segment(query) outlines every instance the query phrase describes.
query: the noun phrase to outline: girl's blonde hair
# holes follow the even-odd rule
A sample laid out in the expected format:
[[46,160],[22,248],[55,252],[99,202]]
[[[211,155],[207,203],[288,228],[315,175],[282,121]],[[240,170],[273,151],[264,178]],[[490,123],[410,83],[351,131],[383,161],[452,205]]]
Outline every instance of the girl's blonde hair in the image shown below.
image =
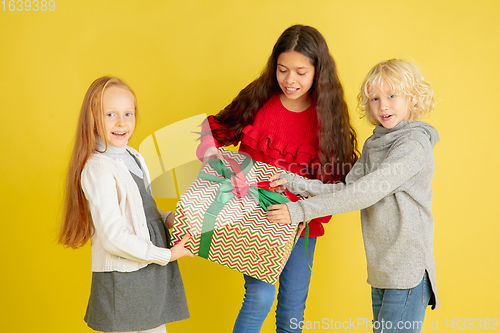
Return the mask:
[[361,86],[361,90],[357,97],[358,105],[358,109],[361,113],[361,118],[366,117],[372,124],[377,125],[378,123],[373,117],[369,108],[369,101],[373,96],[373,91],[375,87],[382,89],[382,83],[388,84],[391,94],[399,95],[403,94],[407,96],[408,100],[408,108],[410,112],[410,120],[420,120],[424,114],[430,112],[434,109],[435,103],[431,86],[425,81],[420,71],[416,66],[405,61],[394,59],[383,61],[374,66],[367,75]]
[[[93,82],[87,91],[82,104],[76,131],[74,146],[67,173],[64,207],[61,227],[58,238],[59,243],[72,248],[77,248],[84,245],[88,241],[95,231],[88,207],[87,202],[82,189],[80,179],[82,171],[91,154],[95,152],[96,148],[96,137],[100,137],[105,141],[103,106],[103,95],[106,88],[114,86],[129,90],[135,96],[131,88],[122,80],[118,78],[105,76],[97,79]],[[136,117],[138,117],[137,110],[137,105],[135,105]]]

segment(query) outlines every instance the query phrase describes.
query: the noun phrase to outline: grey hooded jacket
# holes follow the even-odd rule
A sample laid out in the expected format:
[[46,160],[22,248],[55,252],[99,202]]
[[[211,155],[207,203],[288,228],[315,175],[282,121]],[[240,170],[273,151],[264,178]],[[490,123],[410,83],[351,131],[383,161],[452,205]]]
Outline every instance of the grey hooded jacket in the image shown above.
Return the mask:
[[361,156],[346,177],[346,183],[324,184],[318,180],[306,180],[294,175],[281,174],[288,182],[285,186],[293,193],[312,198],[287,204],[293,224],[315,218],[352,211],[361,210],[361,219],[363,236],[368,268],[368,283],[375,288],[388,289],[408,289],[418,286],[427,270],[431,283],[433,294],[430,301],[434,309],[439,307],[437,292],[433,245],[434,223],[431,209],[432,205],[432,180],[434,172],[434,161],[433,148],[439,139],[437,131],[429,124],[418,121],[403,121],[390,130],[378,125],[364,144]]

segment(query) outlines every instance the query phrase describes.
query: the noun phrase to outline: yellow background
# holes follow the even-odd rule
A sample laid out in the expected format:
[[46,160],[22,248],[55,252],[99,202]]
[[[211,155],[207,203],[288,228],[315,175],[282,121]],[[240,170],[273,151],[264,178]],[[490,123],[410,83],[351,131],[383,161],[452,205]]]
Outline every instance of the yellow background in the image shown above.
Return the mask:
[[[336,60],[361,145],[373,128],[358,117],[355,98],[362,79],[375,62],[395,57],[415,59],[434,88],[439,105],[427,121],[438,129],[441,139],[435,149],[436,167],[434,186],[435,246],[441,309],[427,312],[424,331],[445,331],[447,319],[450,331],[453,318],[500,318],[499,176],[498,135],[500,120],[498,108],[500,5],[498,0],[413,0],[286,1],[268,0],[96,1],[56,1],[56,11],[10,11],[0,7],[0,76],[1,210],[2,214],[0,332],[90,332],[83,321],[90,284],[90,245],[75,251],[63,248],[55,243],[61,208],[63,183],[79,110],[85,91],[95,78],[108,74],[124,78],[136,92],[142,117],[130,145],[136,148],[148,135],[172,123],[202,113],[213,114],[228,104],[238,91],[256,77],[264,65],[277,38],[284,29],[295,23],[312,25],[323,33]],[[354,321],[360,318],[371,320],[370,288],[366,283],[366,270],[358,211],[334,217],[326,228],[327,234],[318,241],[306,316],[307,321]],[[192,318],[166,326],[169,332],[230,332],[243,297],[243,279],[240,274],[200,258],[180,260]],[[272,313],[264,324],[263,332],[273,332],[274,320]],[[172,201],[159,200],[162,209],[172,209]],[[429,330],[429,321],[438,322],[438,330]]]

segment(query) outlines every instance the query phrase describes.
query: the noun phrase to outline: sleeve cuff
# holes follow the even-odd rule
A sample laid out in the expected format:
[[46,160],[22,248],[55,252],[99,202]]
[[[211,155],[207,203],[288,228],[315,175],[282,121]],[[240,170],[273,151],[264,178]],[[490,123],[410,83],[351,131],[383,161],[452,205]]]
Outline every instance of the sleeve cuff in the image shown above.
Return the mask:
[[292,224],[296,224],[305,221],[305,215],[301,206],[299,202],[288,202],[286,204],[288,208]]
[[284,173],[286,172],[282,172],[280,175],[281,180],[282,179],[284,179],[288,182],[285,184],[284,183],[285,188],[289,189],[290,190],[292,186],[293,181],[295,177],[295,175]]
[[162,220],[165,222],[168,216],[174,212],[169,211],[165,212],[164,212],[159,209],[158,209],[160,213]]
[[152,244],[151,243],[148,249],[147,258],[153,263],[155,263],[159,265],[164,266],[170,261],[171,256],[171,252],[169,249],[157,247]]
[[218,147],[215,139],[211,136],[206,136],[202,138],[202,140],[196,150],[196,154],[199,160],[203,162],[204,155],[208,148],[213,147]]

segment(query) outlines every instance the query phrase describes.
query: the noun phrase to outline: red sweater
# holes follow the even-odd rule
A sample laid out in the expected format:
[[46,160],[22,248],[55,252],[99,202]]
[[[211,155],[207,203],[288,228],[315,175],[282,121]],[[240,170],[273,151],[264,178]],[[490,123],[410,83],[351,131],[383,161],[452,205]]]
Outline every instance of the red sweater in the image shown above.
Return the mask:
[[[318,122],[314,103],[303,112],[293,112],[286,109],[282,104],[278,95],[273,95],[257,113],[253,123],[246,126],[239,140],[233,142],[234,146],[240,143],[239,151],[248,154],[252,159],[270,164],[311,179],[321,179],[318,139]],[[310,237],[318,237],[324,235],[324,229],[322,223],[327,223],[331,216],[311,220],[309,224],[310,232]],[[202,160],[207,149],[212,146],[222,146],[210,135],[206,135],[201,138],[201,142],[197,149],[197,157]],[[221,128],[221,124],[212,116],[207,119],[211,129]],[[204,122],[202,132],[209,132],[208,124]]]

